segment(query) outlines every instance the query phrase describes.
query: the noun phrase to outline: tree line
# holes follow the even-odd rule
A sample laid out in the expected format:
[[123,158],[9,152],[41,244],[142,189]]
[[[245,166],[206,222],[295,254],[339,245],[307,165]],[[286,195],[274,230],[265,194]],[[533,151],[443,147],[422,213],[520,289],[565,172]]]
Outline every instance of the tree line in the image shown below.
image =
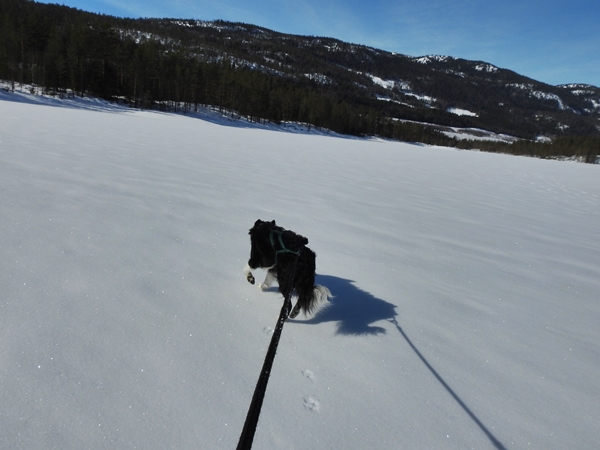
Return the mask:
[[456,147],[467,149],[477,149],[482,151],[534,157],[546,159],[558,159],[571,158],[585,163],[596,164],[600,164],[600,137],[592,136],[563,136],[557,138],[551,142],[537,142],[526,140],[520,140],[511,144],[507,143],[490,141],[474,141],[468,140],[456,142]]

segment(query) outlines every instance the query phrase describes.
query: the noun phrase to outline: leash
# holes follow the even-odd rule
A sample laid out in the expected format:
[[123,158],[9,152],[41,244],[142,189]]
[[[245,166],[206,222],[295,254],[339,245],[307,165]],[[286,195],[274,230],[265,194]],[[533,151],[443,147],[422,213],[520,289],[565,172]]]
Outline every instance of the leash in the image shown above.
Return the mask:
[[[250,450],[252,445],[268,382],[274,360],[281,335],[284,323],[288,317],[292,306],[291,298],[292,290],[284,294],[284,302],[274,331],[252,399],[241,435],[238,443],[237,450]],[[287,251],[296,254],[290,286],[293,286],[293,282],[295,277],[297,264],[301,249],[297,252]]]

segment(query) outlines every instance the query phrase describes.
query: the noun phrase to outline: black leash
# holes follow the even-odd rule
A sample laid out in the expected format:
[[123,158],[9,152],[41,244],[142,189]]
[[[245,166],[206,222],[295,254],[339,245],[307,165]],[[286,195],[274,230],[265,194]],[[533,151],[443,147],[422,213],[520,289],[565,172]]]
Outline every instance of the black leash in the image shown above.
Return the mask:
[[[268,382],[274,360],[284,324],[291,310],[291,297],[292,291],[286,293],[284,301],[263,365],[253,396],[242,432],[238,443],[237,450],[250,450],[252,445]],[[301,250],[296,254],[292,277],[292,282],[289,286],[293,286],[293,282],[295,275],[298,258]]]
[[284,302],[280,315],[267,352],[261,373],[259,377],[240,438],[238,443],[237,450],[247,450],[251,449],[259,417],[271,370],[282,331],[283,325],[289,314],[291,307],[291,301],[288,296]]

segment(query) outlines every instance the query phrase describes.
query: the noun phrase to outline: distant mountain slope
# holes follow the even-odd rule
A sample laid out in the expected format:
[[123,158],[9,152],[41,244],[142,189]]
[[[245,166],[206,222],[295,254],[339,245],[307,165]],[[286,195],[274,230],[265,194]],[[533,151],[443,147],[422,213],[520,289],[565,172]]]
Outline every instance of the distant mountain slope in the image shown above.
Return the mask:
[[[225,57],[240,67],[252,68],[269,74],[297,79],[305,78],[336,91],[350,92],[388,117],[426,121],[447,125],[474,126],[526,137],[542,134],[554,136],[565,134],[597,134],[600,115],[600,88],[578,84],[551,86],[481,61],[472,61],[445,56],[412,57],[384,51],[361,45],[351,44],[330,38],[287,35],[251,25],[238,23],[162,19],[131,22],[134,27],[129,33],[139,32],[141,27],[147,32],[146,37],[152,39],[169,37],[169,45],[195,51],[198,56],[210,62]],[[467,116],[456,117],[455,110],[469,111]]]
[[412,57],[328,38],[284,34],[249,24],[178,19],[124,19],[88,13],[63,6],[40,4],[25,0],[0,0],[0,77],[12,81],[42,84],[51,92],[86,92],[144,107],[175,109],[207,104],[235,112],[253,120],[298,121],[348,134],[373,135],[435,143],[435,136],[406,124],[418,122],[450,127],[475,128],[531,140],[564,136],[600,136],[600,88],[578,84],[551,86],[481,61],[472,61],[445,56]]

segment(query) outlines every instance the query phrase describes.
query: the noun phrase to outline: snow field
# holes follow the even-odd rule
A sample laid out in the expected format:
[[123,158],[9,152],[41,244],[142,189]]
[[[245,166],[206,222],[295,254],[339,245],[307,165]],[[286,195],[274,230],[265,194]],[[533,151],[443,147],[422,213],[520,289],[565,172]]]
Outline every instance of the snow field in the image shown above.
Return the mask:
[[3,288],[0,310],[0,448],[26,449],[39,448],[232,448],[236,445],[281,305],[281,296],[273,289],[263,293],[247,283],[241,272],[250,252],[247,232],[256,219],[273,220],[308,237],[317,257],[318,282],[329,287],[336,298],[314,317],[300,317],[285,324],[254,442],[254,449],[371,448],[486,448],[593,449],[598,441],[600,344],[600,230],[600,179],[597,166],[304,133],[292,134],[205,114],[184,116],[126,109],[92,101],[50,102],[32,96],[1,93],[0,98],[0,283]]

